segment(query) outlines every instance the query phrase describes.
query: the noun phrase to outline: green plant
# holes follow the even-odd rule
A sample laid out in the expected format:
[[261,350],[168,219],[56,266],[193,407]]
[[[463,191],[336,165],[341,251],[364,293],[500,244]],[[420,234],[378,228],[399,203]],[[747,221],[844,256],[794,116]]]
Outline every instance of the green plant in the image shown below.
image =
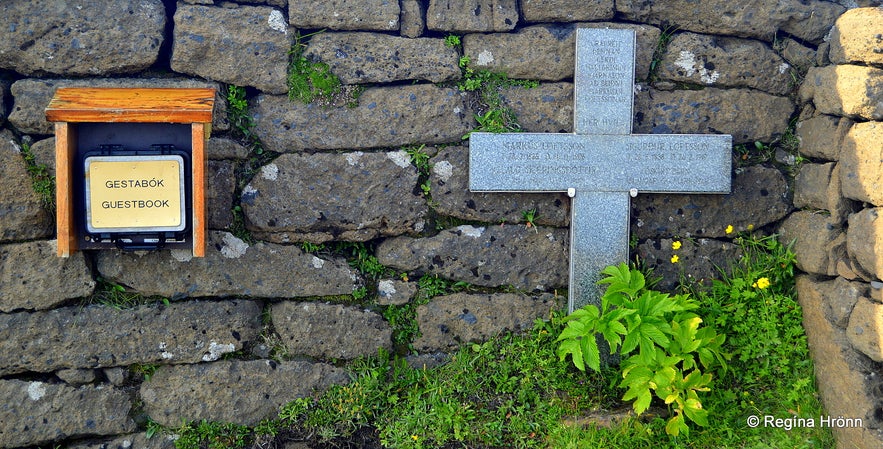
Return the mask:
[[26,163],[28,173],[31,179],[34,192],[39,196],[42,206],[49,210],[50,212],[55,210],[55,177],[49,174],[49,170],[46,164],[36,163],[36,156],[31,149],[30,145],[23,143],[21,147],[21,152]]
[[232,223],[230,226],[230,232],[236,237],[249,244],[255,243],[255,240],[246,226],[244,214],[241,205],[235,205],[231,210],[233,218]]
[[186,423],[176,430],[178,437],[174,442],[176,449],[219,449],[242,448],[248,443],[250,436],[249,427],[228,423],[211,422],[204,420],[197,422]]
[[425,143],[418,146],[405,147],[404,150],[409,156],[410,163],[415,166],[420,174],[424,174],[428,176],[432,166],[429,161],[431,156],[425,151]]
[[228,118],[231,124],[234,136],[244,143],[249,146],[251,152],[257,155],[261,155],[264,151],[262,145],[253,130],[254,126],[254,122],[248,110],[247,94],[245,88],[233,85],[227,86]]
[[522,218],[525,222],[528,229],[533,228],[537,233],[538,231],[535,224],[535,219],[539,216],[536,209],[532,209],[530,210],[522,211]]
[[667,51],[669,44],[678,30],[676,26],[669,26],[661,32],[656,44],[651,61],[649,79],[652,83],[658,80],[658,76],[659,64]]
[[301,242],[301,248],[304,252],[311,253],[316,253],[321,251],[325,249],[325,244],[317,244],[310,242]]
[[392,271],[380,263],[378,259],[371,253],[372,249],[362,242],[338,242],[335,247],[336,251],[347,256],[349,265],[371,279],[376,280],[388,274]]
[[479,124],[476,129],[464,135],[462,139],[468,139],[472,132],[520,132],[521,128],[517,121],[517,117],[511,109],[503,105],[501,94],[501,89],[516,86],[531,88],[538,86],[538,82],[530,80],[513,80],[503,73],[497,73],[486,70],[476,70],[470,67],[471,59],[467,56],[460,56],[459,65],[463,75],[461,81],[457,84],[460,90],[466,92],[476,92],[478,96],[478,112],[475,117]]
[[587,367],[600,372],[600,354],[595,335],[603,336],[613,354],[617,353],[623,357],[621,387],[628,388],[622,400],[634,400],[633,409],[639,415],[649,408],[653,395],[672,407],[675,414],[669,419],[665,429],[670,434],[688,433],[687,419],[701,426],[708,426],[707,412],[702,406],[698,393],[710,390],[712,377],[708,370],[725,366],[729,355],[720,349],[725,338],[709,326],[701,327],[702,319],[692,311],[699,307],[698,302],[685,295],[672,295],[645,288],[645,278],[640,271],[630,269],[625,263],[609,267],[601,272],[607,276],[598,283],[608,285],[601,299],[601,310],[592,304],[575,311],[568,317],[567,326],[558,338],[559,343],[558,354],[562,362],[568,354],[577,368],[583,371]]
[[296,34],[294,43],[290,52],[290,61],[288,77],[289,93],[289,99],[297,99],[304,103],[308,104],[320,98],[329,99],[341,91],[341,80],[332,73],[328,64],[311,61],[303,55],[306,46],[306,39],[323,31],[322,30],[308,35]]
[[461,46],[461,40],[459,36],[454,34],[450,34],[446,36],[444,40],[445,46],[453,48],[460,48]]
[[357,288],[353,290],[352,294],[353,298],[357,301],[359,301],[367,297],[368,295],[368,288],[364,286]]
[[128,291],[125,287],[101,276],[96,277],[96,287],[92,295],[85,299],[84,304],[98,304],[120,310],[129,309],[142,305],[155,303],[159,302],[168,306],[170,302],[168,298],[157,296],[151,296],[147,297],[135,292]]
[[144,381],[150,381],[150,380],[157,370],[159,366],[154,364],[135,364],[130,366],[130,370],[135,374],[143,378]]

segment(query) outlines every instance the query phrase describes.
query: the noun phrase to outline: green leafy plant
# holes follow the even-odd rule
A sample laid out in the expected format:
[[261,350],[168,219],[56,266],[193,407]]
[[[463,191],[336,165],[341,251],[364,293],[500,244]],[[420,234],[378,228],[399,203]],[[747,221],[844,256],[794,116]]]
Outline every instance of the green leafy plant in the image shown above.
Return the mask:
[[47,164],[37,163],[36,156],[31,149],[29,144],[23,143],[21,147],[21,152],[26,163],[28,173],[31,178],[33,190],[37,193],[43,206],[50,211],[55,211],[55,177],[50,174]]
[[250,431],[248,427],[229,423],[221,423],[202,420],[198,422],[188,422],[176,430],[178,437],[174,442],[176,449],[219,449],[244,448],[250,439]]
[[661,32],[656,44],[652,58],[650,68],[650,74],[649,79],[652,83],[658,80],[659,64],[667,51],[669,44],[678,30],[675,26],[670,26]]
[[501,94],[501,89],[516,86],[531,88],[538,86],[539,82],[530,80],[513,80],[503,73],[497,73],[486,70],[475,70],[470,66],[471,60],[468,56],[460,56],[459,65],[463,75],[461,81],[457,84],[460,90],[466,92],[474,92],[478,94],[479,110],[475,117],[479,124],[477,128],[463,136],[464,140],[469,138],[472,132],[520,132],[521,128],[517,121],[517,117],[511,109],[503,105]]
[[539,216],[536,209],[532,209],[530,210],[522,211],[522,217],[525,222],[528,229],[533,228],[537,233],[538,231],[536,227],[535,221]]
[[348,258],[348,262],[351,267],[356,269],[369,278],[375,280],[390,273],[392,270],[381,264],[377,258],[372,253],[372,249],[363,242],[340,242],[335,245],[335,250]]
[[445,46],[453,48],[457,48],[461,47],[461,40],[459,36],[454,34],[450,34],[446,36],[444,40]]
[[567,326],[558,337],[559,345],[557,353],[562,361],[569,355],[577,368],[583,371],[588,367],[595,371],[600,371],[600,351],[596,341],[596,334],[602,336],[609,346],[610,352],[623,357],[621,387],[627,388],[622,400],[633,400],[633,409],[639,415],[648,409],[654,395],[670,406],[674,411],[665,428],[668,434],[688,433],[687,419],[701,426],[708,426],[707,412],[702,406],[698,393],[709,391],[712,381],[711,369],[725,367],[729,355],[720,348],[725,338],[709,326],[699,327],[703,320],[693,312],[700,304],[686,295],[671,295],[646,288],[644,275],[639,271],[630,269],[624,264],[608,267],[601,272],[606,275],[599,283],[608,285],[601,299],[601,309],[591,304],[575,311],[568,317]]
[[320,31],[306,35],[296,34],[294,43],[290,53],[290,61],[288,77],[289,93],[289,98],[293,100],[297,99],[304,103],[308,104],[320,98],[329,99],[341,91],[341,80],[331,72],[330,67],[326,63],[310,61],[303,53],[306,48],[306,39],[325,30]]

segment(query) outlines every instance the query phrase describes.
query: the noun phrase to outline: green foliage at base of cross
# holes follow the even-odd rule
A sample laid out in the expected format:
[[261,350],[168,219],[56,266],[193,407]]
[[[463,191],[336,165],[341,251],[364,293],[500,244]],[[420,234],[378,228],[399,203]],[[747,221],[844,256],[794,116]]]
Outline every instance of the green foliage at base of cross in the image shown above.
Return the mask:
[[600,284],[607,284],[607,289],[601,299],[601,310],[591,304],[575,311],[568,317],[567,326],[558,337],[558,356],[563,361],[569,354],[576,368],[584,371],[587,367],[600,372],[600,353],[595,336],[601,334],[612,352],[623,357],[621,387],[628,389],[622,399],[633,402],[633,409],[639,415],[648,409],[654,395],[672,406],[675,414],[667,421],[666,432],[675,436],[689,431],[687,420],[703,426],[708,426],[708,413],[702,406],[698,393],[710,390],[712,378],[710,371],[716,368],[726,368],[726,361],[731,357],[720,348],[725,338],[709,326],[700,327],[703,320],[694,312],[700,305],[688,295],[671,295],[646,288],[644,274],[623,264],[605,268]]

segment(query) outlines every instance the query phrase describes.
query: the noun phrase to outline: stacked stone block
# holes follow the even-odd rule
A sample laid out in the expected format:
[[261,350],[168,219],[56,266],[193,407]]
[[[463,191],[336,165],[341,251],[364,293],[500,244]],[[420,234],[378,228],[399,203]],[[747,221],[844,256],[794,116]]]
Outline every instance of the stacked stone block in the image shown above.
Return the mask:
[[877,220],[883,205],[881,177],[883,166],[883,110],[883,69],[883,42],[880,38],[883,10],[875,7],[849,10],[838,19],[829,37],[826,66],[810,68],[799,94],[805,106],[797,128],[801,153],[808,157],[795,180],[794,205],[802,210],[792,214],[782,225],[781,238],[786,243],[793,242],[799,268],[806,273],[799,277],[797,287],[820,390],[829,415],[863,418],[863,428],[835,429],[840,447],[878,447],[883,441],[879,411],[883,405],[880,389],[880,364],[883,360],[883,294],[883,220]]
[[[458,89],[460,55],[468,57],[473,69],[507,73],[512,78],[543,81],[537,89],[505,88],[500,95],[527,132],[572,132],[574,33],[580,27],[633,28],[637,34],[635,133],[732,133],[737,144],[770,143],[782,135],[796,109],[792,71],[814,65],[825,34],[845,7],[825,0],[786,1],[438,0],[80,1],[0,1],[0,276],[0,449],[51,444],[72,447],[173,447],[169,439],[146,439],[141,415],[170,426],[201,419],[253,424],[276,413],[280,405],[348,380],[344,365],[355,358],[394,349],[383,308],[415,301],[417,279],[424,274],[485,287],[497,293],[442,295],[416,308],[421,336],[413,343],[423,360],[441,360],[460,343],[487,339],[500,332],[523,330],[562,305],[555,292],[566,291],[569,200],[564,194],[481,194],[468,192],[468,146],[462,137],[477,125],[475,97]],[[42,112],[57,87],[215,87],[218,91],[208,150],[209,245],[204,259],[181,251],[77,253],[67,260],[54,257],[53,215],[33,192],[21,148],[27,145],[39,164],[54,168],[53,128]],[[793,214],[826,243],[821,256],[802,258],[801,266],[854,273],[823,284],[825,278],[806,278],[822,292],[848,286],[850,296],[824,302],[831,329],[863,326],[849,309],[877,305],[875,256],[849,237],[876,232],[875,200],[866,176],[869,147],[839,150],[879,130],[852,126],[880,118],[873,104],[826,98],[829,78],[875,76],[881,65],[858,47],[880,45],[849,32],[869,20],[858,16],[826,51],[835,65],[811,69],[804,96],[817,99],[819,114],[805,114],[801,130],[805,154],[814,158],[798,178],[795,203],[831,212],[828,222]],[[770,166],[739,167],[729,196],[640,195],[633,204],[633,233],[639,241],[637,252],[672,284],[681,275],[707,279],[737,254],[724,229],[772,229],[792,210],[786,176]],[[324,29],[301,43],[308,61],[326,63],[348,88],[364,88],[355,105],[305,105],[287,98],[288,53],[300,37]],[[342,256],[304,251],[300,243],[362,242],[387,268],[408,275],[376,281],[352,268]],[[225,94],[229,84],[247,88],[250,113],[264,152],[279,156],[252,167],[261,155],[234,135]],[[108,282],[162,301],[122,310],[82,301]],[[403,149],[420,147],[430,158],[429,173],[421,173]],[[235,205],[254,241],[249,243],[233,235]],[[680,266],[668,263],[673,238],[685,239]],[[844,339],[873,354],[873,342],[843,332]],[[444,45],[449,33],[462,36],[461,50]],[[351,294],[366,288],[377,296],[357,303]],[[657,53],[658,40],[673,32],[668,51]],[[529,228],[522,215],[531,209],[539,214]],[[852,172],[864,175],[855,187],[850,186]],[[147,381],[138,369],[157,368]]]

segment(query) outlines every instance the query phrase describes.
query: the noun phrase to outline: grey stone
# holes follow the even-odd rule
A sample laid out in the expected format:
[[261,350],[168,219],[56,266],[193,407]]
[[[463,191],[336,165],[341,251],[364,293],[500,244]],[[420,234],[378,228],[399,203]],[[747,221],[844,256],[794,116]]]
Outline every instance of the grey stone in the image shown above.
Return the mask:
[[400,32],[402,36],[410,38],[416,38],[422,36],[426,29],[425,18],[426,11],[423,2],[416,0],[402,0],[400,3],[401,10],[400,21]]
[[608,20],[614,17],[614,0],[523,0],[520,5],[525,22],[567,22]]
[[424,199],[414,194],[418,179],[417,169],[409,161],[409,157],[404,151],[371,153],[353,152],[339,154],[319,153],[311,155],[299,154],[285,154],[261,168],[261,172],[243,189],[242,204],[249,229],[260,238],[278,242],[311,241],[318,243],[334,239],[365,241],[381,236],[399,235],[422,230],[428,209]]
[[883,237],[883,219],[879,219],[882,208],[869,208],[849,216],[848,222],[847,243],[848,253],[858,264],[862,268],[876,279],[883,279]]
[[88,384],[94,382],[97,378],[95,370],[89,369],[64,369],[56,372],[56,376],[63,381],[68,384],[77,386],[78,385]]
[[261,304],[256,302],[238,300],[236,301],[175,303],[168,306],[150,305],[121,310],[106,306],[68,307],[48,311],[28,313],[23,312],[0,315],[0,346],[3,356],[0,360],[0,376],[28,372],[51,372],[67,368],[79,369],[124,366],[135,364],[174,364],[216,360],[223,354],[240,350],[245,345],[257,340],[260,329]]
[[229,123],[227,119],[227,104],[225,99],[221,96],[218,84],[195,80],[175,78],[171,79],[157,78],[152,79],[118,78],[92,78],[79,80],[69,79],[24,79],[16,81],[10,88],[15,101],[9,117],[9,123],[15,127],[18,131],[25,134],[48,135],[54,133],[54,125],[46,120],[45,110],[58,87],[109,87],[154,88],[213,88],[217,91],[215,99],[212,122],[212,130],[223,131],[229,129]]
[[129,286],[144,295],[158,295],[171,298],[232,295],[243,296],[289,298],[303,296],[317,296],[350,294],[356,286],[356,274],[343,259],[324,259],[303,252],[299,248],[260,242],[250,245],[227,232],[209,232],[205,258],[191,258],[187,251],[156,251],[145,254],[110,251],[98,252],[96,260],[97,268],[103,277],[113,282]]
[[9,448],[43,444],[75,437],[93,435],[111,435],[135,431],[135,423],[128,415],[133,405],[127,393],[116,388],[88,386],[74,387],[62,384],[52,384],[38,381],[0,380],[0,422],[4,423],[0,431],[0,447]]
[[296,399],[309,396],[316,391],[320,392],[335,384],[346,384],[349,379],[345,371],[326,364],[301,361],[277,362],[270,360],[255,360],[251,361],[220,361],[215,363],[161,367],[140,389],[145,411],[154,421],[166,426],[177,427],[185,420],[227,422],[243,425],[254,426],[264,419],[275,418],[282,406]]
[[832,242],[844,232],[839,223],[832,222],[828,216],[810,211],[797,211],[790,215],[782,224],[779,229],[779,239],[785,245],[791,245],[796,257],[796,266],[804,272],[825,275],[836,275],[836,261],[830,259],[826,246]]
[[689,83],[720,87],[740,87],[758,89],[774,95],[786,95],[792,90],[793,84],[790,65],[768,45],[762,42],[755,40],[683,32],[674,36],[659,64],[657,75],[661,80]]
[[48,237],[52,235],[54,221],[48,211],[43,207],[41,197],[34,190],[27,166],[16,140],[10,131],[3,129],[0,133],[0,242],[17,241]]
[[829,58],[834,64],[859,63],[883,65],[883,36],[881,36],[881,23],[883,23],[883,8],[855,8],[847,11],[838,18],[831,32]]
[[379,314],[338,304],[330,304],[315,302],[294,302],[286,301],[271,305],[271,315],[274,327],[290,354],[305,355],[322,359],[352,359],[363,356],[375,355],[380,348],[391,350],[391,327]]
[[876,206],[883,206],[883,167],[880,162],[883,158],[883,149],[880,144],[883,140],[883,123],[871,122],[854,124],[845,137],[841,146],[840,161],[841,189],[844,197],[860,201],[868,202]]
[[[863,361],[851,346],[844,331],[835,327],[826,319],[820,284],[808,276],[798,276],[797,281],[798,299],[803,312],[803,322],[813,362],[820,395],[828,416],[856,417],[870,420],[878,409],[877,400],[870,394],[866,383],[867,373],[872,370],[868,363]],[[883,441],[876,431],[866,426],[849,428],[833,428],[838,447],[872,448],[880,447]]]
[[66,447],[69,449],[175,449],[175,442],[179,435],[160,433],[148,438],[145,432],[129,434],[118,436],[108,439],[89,441],[79,441]]
[[[648,239],[637,246],[637,253],[642,261],[646,262],[648,267],[652,268],[652,277],[662,277],[656,288],[666,291],[674,291],[680,283],[711,285],[711,281],[720,278],[722,269],[724,273],[730,273],[733,261],[738,260],[742,253],[738,246],[726,241],[702,238],[698,239],[668,239]],[[681,246],[676,251],[671,244],[675,241],[681,242]],[[677,255],[677,259],[672,258]]]
[[383,241],[376,250],[378,260],[384,265],[400,270],[430,272],[451,280],[470,282],[475,285],[495,287],[509,285],[526,290],[547,290],[567,285],[568,261],[567,256],[568,234],[565,229],[539,227],[528,229],[522,226],[500,226],[478,227],[463,225],[452,229],[443,230],[436,236],[424,238],[398,237]]
[[232,226],[233,220],[233,215],[232,211],[235,183],[234,166],[232,162],[226,161],[209,160],[207,164],[208,186],[206,193],[207,211],[207,221],[209,229],[228,229]]
[[672,236],[718,238],[727,237],[726,228],[730,225],[738,232],[762,227],[780,220],[790,212],[791,206],[786,197],[788,185],[784,175],[776,169],[760,166],[753,166],[735,174],[732,183],[732,193],[728,195],[638,195],[632,202],[632,232],[638,238],[664,238]]
[[867,120],[883,120],[883,69],[848,64],[842,65],[810,68],[800,89],[800,96],[803,102],[812,101],[818,111],[827,114]]
[[805,73],[808,68],[815,65],[817,54],[816,50],[805,45],[791,38],[786,37],[782,39],[776,44],[776,48],[784,59],[801,73]]
[[516,294],[501,293],[493,294],[472,294],[458,293],[433,298],[430,302],[417,308],[418,324],[422,335],[414,342],[414,348],[421,352],[442,351],[449,351],[464,343],[485,341],[505,331],[519,332],[531,329],[536,319],[548,317],[551,312],[560,309],[561,303],[554,296],[549,294],[538,297]]
[[50,137],[52,138],[42,139],[31,144],[30,149],[34,155],[36,164],[46,166],[47,171],[50,176],[56,176],[55,137]]
[[460,140],[463,135],[472,129],[474,119],[467,112],[463,97],[457,89],[436,87],[431,84],[368,88],[359,96],[359,105],[355,107],[324,108],[290,101],[286,96],[258,95],[251,107],[255,122],[255,132],[267,150],[282,152],[297,152],[306,149],[355,149],[396,147],[416,143],[447,143]]
[[660,29],[651,26],[604,22],[606,23],[579,23],[538,25],[526,27],[514,33],[478,34],[468,34],[463,38],[464,54],[470,58],[470,67],[505,73],[512,78],[557,81],[574,76],[575,58],[575,30],[579,28],[606,28],[635,30],[637,37],[636,60],[635,72],[638,79],[646,79],[649,75],[653,53],[660,35]]
[[525,223],[524,212],[535,211],[534,225],[565,226],[569,223],[570,214],[569,210],[570,200],[564,193],[480,193],[470,192],[468,188],[468,148],[460,146],[449,146],[439,151],[437,155],[430,160],[432,165],[430,176],[431,191],[435,210],[440,214],[467,220],[495,223]]
[[877,362],[883,361],[883,323],[880,322],[879,318],[883,313],[883,304],[873,302],[866,298],[859,298],[854,307],[849,319],[849,323],[846,331],[846,335],[853,347],[873,360]]
[[528,89],[516,86],[503,89],[501,95],[503,105],[511,109],[516,116],[519,124],[525,132],[567,133],[573,131],[574,97],[573,83],[542,83],[537,87]]
[[120,367],[115,367],[113,368],[107,368],[103,370],[104,374],[107,379],[109,383],[115,386],[123,386],[129,379],[129,375],[130,371],[126,368]]
[[155,63],[164,39],[163,34],[166,21],[165,8],[161,0],[91,0],[75,3],[46,0],[9,0],[0,4],[0,68],[10,69],[26,75],[44,74],[48,73],[79,76],[97,76],[139,72]]
[[794,194],[794,206],[797,208],[810,208],[827,210],[829,206],[828,201],[828,190],[831,183],[832,172],[836,164],[832,163],[817,164],[811,163],[805,163],[800,165],[798,174],[795,179]]
[[380,305],[402,305],[407,303],[414,298],[417,292],[417,287],[415,283],[391,279],[383,279],[378,282],[378,292],[377,303]]
[[231,139],[219,137],[211,137],[206,144],[206,150],[207,158],[216,160],[223,159],[227,159],[242,160],[247,158],[249,154],[249,149],[237,142]]
[[829,322],[842,329],[846,329],[853,309],[860,298],[868,296],[869,289],[867,284],[860,282],[851,282],[842,277],[838,277],[831,281],[818,283],[816,288],[820,293],[823,300],[823,308],[825,315]]
[[734,2],[727,0],[708,0],[699,2],[691,0],[665,0],[649,2],[642,0],[619,0],[615,2],[617,11],[626,20],[660,25],[664,24],[672,28],[710,34],[730,35],[760,39],[769,42],[773,41],[779,29],[800,39],[816,44],[820,43],[838,17],[845,10],[842,6],[819,0],[787,0],[772,2],[761,0],[752,0],[741,2]]
[[820,115],[796,123],[796,135],[800,142],[799,149],[800,153],[806,156],[827,160],[839,161],[841,145],[853,123],[851,119],[827,115]]
[[270,7],[242,6],[235,8],[222,8],[181,4],[175,12],[174,44],[171,60],[171,67],[174,71],[198,76],[240,86],[252,86],[264,92],[280,94],[287,93],[287,71],[292,38],[288,31],[288,25],[281,11]]
[[429,30],[460,33],[502,31],[508,31],[514,29],[519,19],[518,6],[516,0],[430,0],[427,12],[427,26]]
[[82,252],[73,253],[69,258],[57,258],[57,242],[53,240],[0,245],[0,312],[6,313],[18,310],[38,310],[49,309],[70,299],[86,296],[92,293],[95,285],[90,268]]
[[446,46],[443,39],[429,38],[409,38],[362,32],[341,32],[337,33],[322,33],[312,37],[303,55],[310,60],[328,64],[332,72],[345,84],[382,83],[407,80],[422,80],[437,83],[460,78],[461,74],[458,64],[459,56],[455,48]]
[[326,1],[304,0],[289,0],[289,22],[293,27],[309,29],[326,28],[334,30],[367,30],[388,31],[399,30],[400,6],[398,1],[382,0],[334,0]]
[[[775,141],[788,127],[788,122],[796,107],[789,98],[776,96],[750,89],[728,89],[707,88],[700,90],[661,91],[652,89],[636,94],[636,108],[635,133],[720,133],[733,135],[733,144]],[[765,117],[759,121],[757,117]]]

